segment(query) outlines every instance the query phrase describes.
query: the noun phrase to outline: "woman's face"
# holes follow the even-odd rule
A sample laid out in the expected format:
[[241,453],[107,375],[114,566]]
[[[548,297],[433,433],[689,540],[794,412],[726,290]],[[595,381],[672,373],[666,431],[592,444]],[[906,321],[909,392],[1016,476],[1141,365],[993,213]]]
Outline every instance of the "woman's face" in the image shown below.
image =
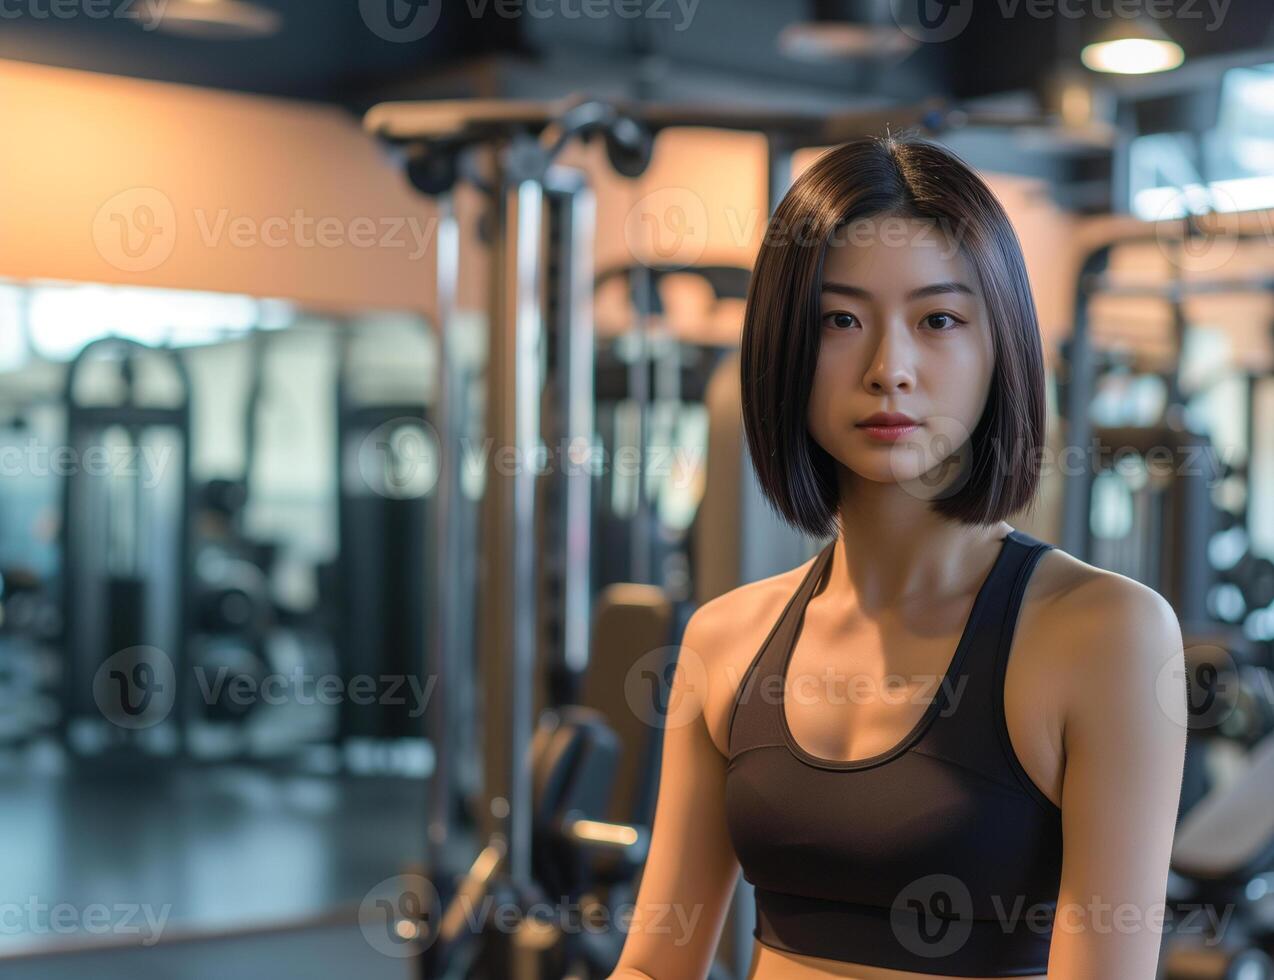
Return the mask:
[[[965,447],[983,412],[992,375],[994,352],[986,310],[975,270],[952,237],[930,221],[877,216],[840,228],[827,248],[822,281],[819,354],[808,409],[809,434],[853,475],[876,483],[901,483],[918,496],[931,497],[939,490],[953,491],[960,471],[958,451]],[[862,425],[874,413],[899,413],[914,419],[915,425],[874,429]]]

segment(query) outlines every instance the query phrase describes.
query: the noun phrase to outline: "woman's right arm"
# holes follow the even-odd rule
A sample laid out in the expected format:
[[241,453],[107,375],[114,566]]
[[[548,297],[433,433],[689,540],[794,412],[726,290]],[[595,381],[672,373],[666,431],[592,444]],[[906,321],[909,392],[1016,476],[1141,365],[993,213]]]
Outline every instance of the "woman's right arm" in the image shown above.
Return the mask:
[[627,935],[618,964],[608,980],[679,980],[705,977],[713,960],[739,867],[727,832],[724,795],[726,761],[711,739],[704,710],[708,672],[700,651],[711,649],[710,604],[695,610],[686,626],[669,695],[657,799],[649,849]]

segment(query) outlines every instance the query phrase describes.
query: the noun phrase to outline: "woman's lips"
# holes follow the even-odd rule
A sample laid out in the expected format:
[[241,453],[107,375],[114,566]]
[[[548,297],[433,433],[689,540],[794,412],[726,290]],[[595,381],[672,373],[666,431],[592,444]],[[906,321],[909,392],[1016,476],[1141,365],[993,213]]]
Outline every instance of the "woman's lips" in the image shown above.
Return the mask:
[[895,441],[909,434],[919,428],[919,423],[913,422],[901,424],[865,424],[856,426],[870,438],[878,441],[887,442]]

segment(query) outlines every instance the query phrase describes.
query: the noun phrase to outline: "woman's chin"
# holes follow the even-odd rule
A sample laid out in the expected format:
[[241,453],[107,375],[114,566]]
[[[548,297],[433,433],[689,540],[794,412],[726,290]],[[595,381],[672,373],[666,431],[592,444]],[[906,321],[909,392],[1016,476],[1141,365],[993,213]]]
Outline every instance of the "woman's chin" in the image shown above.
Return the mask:
[[916,467],[904,467],[890,466],[888,462],[862,460],[847,467],[853,476],[877,484],[902,484],[914,481],[924,475],[924,469]]
[[863,458],[861,454],[856,453],[843,464],[851,477],[882,485],[897,485],[911,495],[926,498],[940,491],[943,485],[959,478],[951,467],[958,467],[958,460],[944,460],[938,465],[922,465],[921,454],[896,454],[890,457]]

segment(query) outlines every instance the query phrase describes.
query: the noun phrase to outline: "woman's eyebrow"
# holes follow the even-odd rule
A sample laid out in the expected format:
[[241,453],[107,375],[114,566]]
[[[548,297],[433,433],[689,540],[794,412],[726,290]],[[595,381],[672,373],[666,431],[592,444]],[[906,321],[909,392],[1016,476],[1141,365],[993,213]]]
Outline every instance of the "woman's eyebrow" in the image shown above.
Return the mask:
[[[973,297],[974,293],[971,288],[963,283],[954,281],[949,281],[930,284],[916,289],[907,294],[906,299],[911,300],[937,294],[950,293],[963,293]],[[873,300],[873,296],[869,291],[853,285],[831,282],[823,282],[822,291],[843,294],[849,296],[866,300]]]

